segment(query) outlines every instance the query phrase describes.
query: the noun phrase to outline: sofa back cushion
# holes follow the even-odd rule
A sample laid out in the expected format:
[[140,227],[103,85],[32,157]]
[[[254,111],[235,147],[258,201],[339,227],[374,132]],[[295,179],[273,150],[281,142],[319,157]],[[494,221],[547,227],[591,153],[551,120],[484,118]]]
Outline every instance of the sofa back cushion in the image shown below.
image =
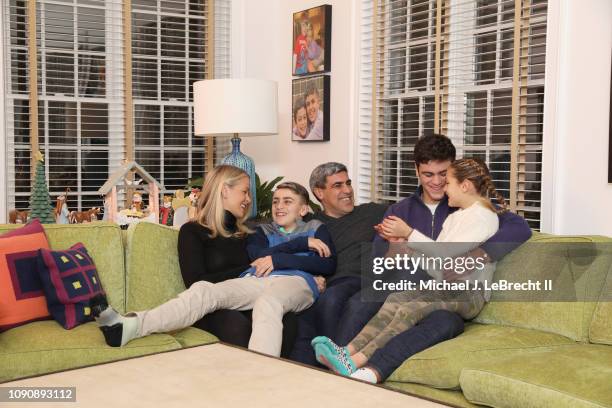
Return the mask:
[[127,311],[139,311],[154,307],[172,298],[185,289],[178,260],[178,230],[165,226],[144,222],[130,225],[128,232],[126,255],[127,287]]
[[[498,263],[495,275],[496,280],[505,279],[512,281],[527,278],[537,281],[554,279],[554,288],[557,294],[563,287],[564,293],[575,293],[575,301],[560,301],[559,296],[553,296],[548,292],[538,292],[525,301],[507,301],[508,293],[493,293],[492,300],[474,320],[480,323],[498,324],[536,329],[559,334],[577,341],[589,342],[589,328],[596,304],[612,260],[605,252],[609,251],[612,239],[592,236],[559,236],[540,234],[535,234],[528,242],[508,255]],[[549,299],[542,298],[547,295],[551,295]]]
[[[48,239],[51,249],[62,250],[80,242],[86,247],[96,266],[104,290],[111,305],[121,313],[125,313],[125,261],[121,230],[115,223],[93,222],[84,224],[62,225],[58,224],[44,225],[44,229]],[[0,225],[0,233],[18,227],[14,225]]]

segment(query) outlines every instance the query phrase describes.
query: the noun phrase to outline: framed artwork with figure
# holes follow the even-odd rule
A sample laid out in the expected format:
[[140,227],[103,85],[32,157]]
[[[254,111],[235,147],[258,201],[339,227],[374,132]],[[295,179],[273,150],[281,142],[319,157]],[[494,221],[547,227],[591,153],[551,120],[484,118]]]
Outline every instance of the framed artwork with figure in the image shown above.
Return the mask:
[[294,79],[292,85],[292,140],[301,142],[320,141],[330,141],[330,77],[325,75],[320,76]]
[[293,14],[292,68],[292,72],[294,76],[299,76],[319,73],[324,72],[329,72],[331,67],[331,19],[332,9],[331,5],[323,5],[298,12]]

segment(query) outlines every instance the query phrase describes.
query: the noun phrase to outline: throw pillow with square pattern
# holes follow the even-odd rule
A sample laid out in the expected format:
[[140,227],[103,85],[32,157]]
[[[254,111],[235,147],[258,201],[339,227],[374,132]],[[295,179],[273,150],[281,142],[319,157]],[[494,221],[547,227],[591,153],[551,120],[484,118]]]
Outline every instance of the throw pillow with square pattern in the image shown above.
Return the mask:
[[59,251],[44,249],[39,250],[38,257],[38,272],[43,285],[47,300],[47,304],[53,318],[66,329],[71,329],[85,322],[94,320],[89,305],[89,301],[94,295],[104,294],[95,265],[83,243],[77,243],[67,250]]
[[36,219],[23,227],[10,231],[0,236],[0,332],[37,320],[44,320],[50,318],[42,285],[37,270],[38,250],[42,248],[48,249],[49,245],[46,235],[40,221]]

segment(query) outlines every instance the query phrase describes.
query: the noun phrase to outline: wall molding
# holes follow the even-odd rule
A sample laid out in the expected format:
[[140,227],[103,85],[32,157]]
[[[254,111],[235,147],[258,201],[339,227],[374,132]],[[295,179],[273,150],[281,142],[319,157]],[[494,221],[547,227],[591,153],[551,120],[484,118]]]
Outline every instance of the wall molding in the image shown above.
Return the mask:
[[559,83],[561,76],[562,62],[567,53],[562,50],[567,46],[567,18],[568,0],[552,1],[548,3],[545,81],[543,145],[542,156],[542,179],[541,204],[541,231],[548,233],[560,233],[556,215],[558,207],[554,205],[558,196],[558,186],[559,144],[558,140],[562,131],[558,126],[558,119],[559,106],[563,100]]
[[[5,83],[5,64],[7,52],[5,41],[5,36],[3,35],[0,41],[0,96],[0,120],[0,156],[2,159],[3,165],[0,166],[0,223],[7,223],[7,197],[8,197],[6,173],[7,173],[6,147],[7,141],[6,142],[7,133],[6,129],[5,104]],[[1,5],[2,15],[0,18],[0,33],[4,33],[4,13],[5,11],[4,4]]]

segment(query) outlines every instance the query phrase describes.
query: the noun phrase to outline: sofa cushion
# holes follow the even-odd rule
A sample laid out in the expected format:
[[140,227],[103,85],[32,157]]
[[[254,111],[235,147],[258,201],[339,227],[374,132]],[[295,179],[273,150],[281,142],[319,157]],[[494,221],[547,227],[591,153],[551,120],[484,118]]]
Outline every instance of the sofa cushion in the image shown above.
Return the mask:
[[612,407],[612,348],[607,346],[577,344],[557,347],[552,350],[514,356],[463,370],[460,377],[460,384],[466,398],[473,403],[482,404],[498,407],[523,406],[534,407]]
[[37,320],[46,319],[50,317],[46,302],[42,284],[37,271],[38,249],[43,248],[49,248],[49,244],[40,221],[35,220],[26,226],[4,233],[0,238],[0,332]]
[[459,377],[462,369],[472,367],[482,363],[492,362],[513,355],[527,355],[561,345],[576,344],[571,339],[556,334],[515,327],[492,325],[468,324],[463,334],[451,340],[440,343],[413,356],[403,363],[387,380],[395,382],[411,382],[428,385],[436,388],[453,389],[459,389]]
[[126,268],[127,272],[127,307],[129,311],[138,311],[148,309],[157,306],[174,297],[185,289],[178,260],[178,231],[169,227],[148,223],[131,224],[128,229],[127,256]]
[[[589,338],[589,327],[597,301],[612,261],[612,257],[608,255],[612,244],[612,239],[596,236],[553,236],[537,234],[525,244],[506,256],[498,263],[495,275],[495,280],[506,279],[511,281],[555,279],[556,294],[546,293],[537,293],[538,297],[515,302],[521,294],[507,292],[494,292],[491,300],[473,321],[481,323],[507,325],[541,330],[562,335],[578,341],[586,342]],[[574,295],[574,300],[560,301],[559,293]],[[547,295],[552,296],[549,300],[542,298]]]
[[180,344],[172,336],[165,334],[157,334],[134,340],[122,348],[116,348],[106,345],[103,336],[95,322],[86,323],[68,331],[64,329],[55,321],[43,321],[33,323],[12,329],[0,335],[0,382],[23,377],[80,367],[181,348]]
[[66,329],[71,329],[78,325],[93,319],[89,304],[90,299],[97,295],[105,295],[95,265],[86,248],[81,243],[77,243],[67,250],[59,251],[44,249],[38,250],[38,272],[43,285],[48,307],[54,319]]

